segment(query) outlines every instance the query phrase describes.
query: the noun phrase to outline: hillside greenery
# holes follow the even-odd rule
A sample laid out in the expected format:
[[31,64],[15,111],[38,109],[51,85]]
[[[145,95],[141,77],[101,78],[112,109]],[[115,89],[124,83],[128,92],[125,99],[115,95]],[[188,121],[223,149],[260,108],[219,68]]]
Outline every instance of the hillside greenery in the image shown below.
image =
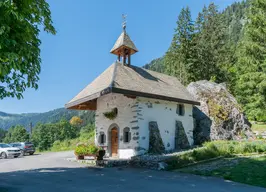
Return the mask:
[[3,141],[6,135],[7,131],[3,129],[0,128],[0,142],[4,142]]
[[231,180],[237,182],[264,187],[266,187],[266,173],[265,175],[266,167],[265,163],[266,161],[266,144],[265,140],[258,140],[256,141],[243,141],[239,142],[233,141],[215,141],[209,142],[204,144],[204,147],[195,149],[173,157],[167,160],[169,164],[169,169],[176,169],[175,171],[195,174],[207,176],[212,176],[221,177],[227,180]]
[[178,16],[171,44],[163,57],[159,58],[144,66],[145,68],[156,71],[165,73],[177,77],[185,86],[191,82],[201,80],[206,80],[213,81],[218,83],[225,82],[230,91],[237,99],[242,106],[249,119],[255,121],[266,121],[266,51],[266,7],[266,0],[246,0],[248,1],[236,2],[220,12],[218,8],[214,3],[204,6],[202,10],[198,15],[196,19],[192,19],[189,7],[183,8]]
[[39,123],[45,124],[48,123],[55,123],[61,120],[62,119],[69,121],[72,117],[76,116],[81,118],[82,120],[82,125],[90,124],[94,122],[94,118],[95,114],[93,111],[84,111],[68,110],[64,108],[60,108],[48,112],[42,113],[35,113],[15,114],[9,114],[2,112],[0,112],[0,128],[6,130],[12,127],[12,126],[21,125],[25,127],[29,132],[31,122],[33,127]]
[[[34,143],[35,147],[40,151],[46,151],[50,150],[55,151],[69,150],[73,150],[77,144],[81,142],[86,143],[90,140],[93,140],[94,136],[95,128],[93,124],[87,124],[85,125],[81,123],[73,123],[73,118],[69,121],[62,119],[55,123],[45,123],[47,124],[38,123],[33,129],[32,134],[29,134],[26,129],[26,128],[20,125],[14,126],[7,131],[0,129],[0,136],[1,142],[7,143],[20,142],[30,141]],[[79,119],[79,122],[83,122],[81,118],[75,117],[74,119]]]
[[265,164],[266,162],[266,155],[262,156],[255,156],[240,158],[241,157],[227,158],[222,161],[226,162],[230,165],[231,162],[237,162],[237,164],[232,166],[227,166],[222,167],[209,171],[197,171],[199,170],[193,171],[185,171],[183,172],[207,176],[212,176],[221,177],[225,179],[225,180],[229,180],[241,183],[263,187],[265,188],[266,186],[266,174],[265,176],[266,168]]
[[48,124],[37,124],[33,130],[32,134],[31,139],[36,146],[37,146],[40,151],[49,150],[52,146],[54,142],[58,140],[61,141],[68,139],[72,139],[77,137],[79,132],[78,127],[74,126],[72,126],[69,122],[65,120],[61,120],[60,122]]
[[31,140],[35,145],[39,151],[59,151],[74,150],[77,144],[82,143],[94,142],[94,137],[95,129],[94,125],[90,124],[89,124],[85,126],[78,125],[80,126],[71,125],[70,122],[69,122],[65,120],[61,120],[60,122],[53,124],[38,124],[34,130],[31,137]]
[[[15,142],[21,142],[30,141],[34,143],[36,147],[39,151],[48,151],[50,150],[55,151],[74,150],[75,147],[79,142],[86,143],[94,138],[94,121],[95,113],[92,111],[81,111],[69,110],[62,108],[44,113],[13,114],[9,114],[1,112],[0,115],[0,125],[4,128],[0,128],[0,142],[10,143]],[[30,135],[30,123],[32,123],[32,132]]]
[[66,139],[62,141],[56,140],[58,141],[55,141],[50,149],[50,151],[63,151],[74,150],[78,144],[90,144],[94,143],[95,130],[93,125],[89,125],[87,126],[86,126],[81,129],[78,137],[73,139]]
[[28,136],[30,136],[26,129],[22,126],[18,125],[14,127],[12,127],[10,128],[5,135],[4,139],[3,137],[3,142],[6,143],[20,142],[29,141],[30,137]]
[[238,99],[243,105],[246,112],[249,117],[253,120],[266,120],[266,10],[266,0],[253,0],[250,9],[247,16],[249,20],[246,24],[244,28],[243,40],[239,43],[236,56],[236,81],[235,92]]
[[149,63],[143,66],[143,68],[151,70],[162,73],[165,71],[164,66],[164,58],[162,57],[163,58],[158,58],[153,60]]
[[207,142],[203,144],[203,147],[196,148],[192,150],[181,153],[166,160],[167,165],[168,163],[168,168],[169,170],[178,169],[189,165],[192,164],[211,159],[219,157],[233,157],[237,155],[241,155],[260,154],[266,153],[266,141],[264,140],[257,140],[255,141],[215,141]]

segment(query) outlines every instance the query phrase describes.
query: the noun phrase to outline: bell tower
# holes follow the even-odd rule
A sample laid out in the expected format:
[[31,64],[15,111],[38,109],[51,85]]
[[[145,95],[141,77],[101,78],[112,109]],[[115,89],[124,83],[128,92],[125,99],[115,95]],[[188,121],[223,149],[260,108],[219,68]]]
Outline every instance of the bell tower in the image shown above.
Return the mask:
[[114,54],[118,56],[118,61],[121,61],[122,58],[122,64],[127,65],[131,65],[131,55],[132,55],[139,51],[138,50],[131,39],[130,38],[126,31],[126,15],[123,14],[122,16],[123,18],[123,22],[122,27],[123,25],[123,30],[121,34],[115,43],[113,47],[110,52],[110,53]]

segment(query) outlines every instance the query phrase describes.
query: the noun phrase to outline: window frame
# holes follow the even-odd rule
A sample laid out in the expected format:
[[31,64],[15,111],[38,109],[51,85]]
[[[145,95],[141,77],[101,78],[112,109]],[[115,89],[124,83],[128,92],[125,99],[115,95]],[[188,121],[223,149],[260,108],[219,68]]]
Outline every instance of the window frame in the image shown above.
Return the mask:
[[131,135],[130,128],[129,127],[125,127],[123,130],[123,142],[126,143],[130,143],[131,139]]
[[106,136],[104,132],[100,132],[99,136],[98,137],[98,141],[99,145],[104,145],[106,142]]
[[176,113],[180,116],[184,116],[185,114],[185,105],[183,104],[177,104],[177,106]]

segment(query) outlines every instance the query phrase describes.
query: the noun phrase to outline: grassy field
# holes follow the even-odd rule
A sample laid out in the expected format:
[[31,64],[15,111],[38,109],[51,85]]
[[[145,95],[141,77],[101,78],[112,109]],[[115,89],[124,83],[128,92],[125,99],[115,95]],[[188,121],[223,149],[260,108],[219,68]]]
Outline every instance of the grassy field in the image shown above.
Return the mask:
[[266,124],[252,124],[252,130],[255,131],[261,132],[266,131]]
[[214,176],[221,177],[225,179],[230,180],[237,182],[253,185],[262,187],[266,187],[266,156],[258,156],[256,157],[239,157],[229,158],[221,160],[224,164],[225,165],[219,166],[219,164],[210,163],[206,163],[205,165],[198,166],[198,168],[192,168],[194,167],[186,168],[179,171],[189,173],[207,176]]
[[205,143],[202,147],[194,149],[191,151],[185,152],[166,160],[166,162],[168,165],[168,170],[183,172],[202,175],[209,176],[215,176],[222,177],[226,179],[238,182],[264,187],[266,187],[266,140],[255,140],[253,141],[214,141]]
[[264,140],[257,140],[255,141],[216,141],[208,142],[203,145],[203,147],[197,148],[187,152],[181,153],[166,160],[166,162],[168,165],[168,170],[173,170],[177,169],[193,164],[215,158],[222,157],[233,157],[240,154],[246,155],[255,154],[259,154],[266,153],[266,141]]
[[55,141],[50,149],[45,151],[39,151],[37,148],[36,152],[40,153],[41,152],[52,152],[67,151],[74,150],[76,148],[77,144],[84,143],[94,143],[94,135],[95,135],[94,131],[92,131],[88,133],[82,133],[78,138],[72,139],[68,139],[61,141]]

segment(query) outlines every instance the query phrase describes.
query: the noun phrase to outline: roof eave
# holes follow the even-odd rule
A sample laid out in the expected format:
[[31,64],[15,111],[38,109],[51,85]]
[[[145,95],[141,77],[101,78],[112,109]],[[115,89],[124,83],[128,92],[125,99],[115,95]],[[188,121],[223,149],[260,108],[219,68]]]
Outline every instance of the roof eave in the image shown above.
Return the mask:
[[122,48],[121,47],[125,47],[131,50],[131,55],[132,55],[138,52],[138,50],[134,48],[124,45],[120,47],[113,48],[110,50],[110,53],[117,55],[118,55],[118,50]]
[[72,102],[67,103],[65,106],[65,108],[70,109],[89,101],[96,99],[104,95],[111,93],[115,93],[127,95],[143,97],[169,101],[183,103],[187,104],[196,105],[200,106],[200,102],[192,100],[189,100],[178,98],[166,96],[153,94],[149,93],[142,92],[129,90],[117,88],[115,87],[108,87],[99,92],[96,93],[82,98]]
[[135,91],[123,89],[113,87],[112,90],[113,93],[117,93],[130,95],[135,96],[143,97],[156,99],[170,101],[182,103],[196,105],[200,106],[200,102],[192,100],[181,99],[179,98],[171,97],[167,96],[159,95],[148,93]]
[[71,100],[69,103],[65,104],[65,108],[70,109],[78,106],[79,105],[80,105],[86,102],[91,101],[98,98],[103,95],[110,93],[111,89],[109,87],[101,91],[85,97],[81,98],[71,102]]

